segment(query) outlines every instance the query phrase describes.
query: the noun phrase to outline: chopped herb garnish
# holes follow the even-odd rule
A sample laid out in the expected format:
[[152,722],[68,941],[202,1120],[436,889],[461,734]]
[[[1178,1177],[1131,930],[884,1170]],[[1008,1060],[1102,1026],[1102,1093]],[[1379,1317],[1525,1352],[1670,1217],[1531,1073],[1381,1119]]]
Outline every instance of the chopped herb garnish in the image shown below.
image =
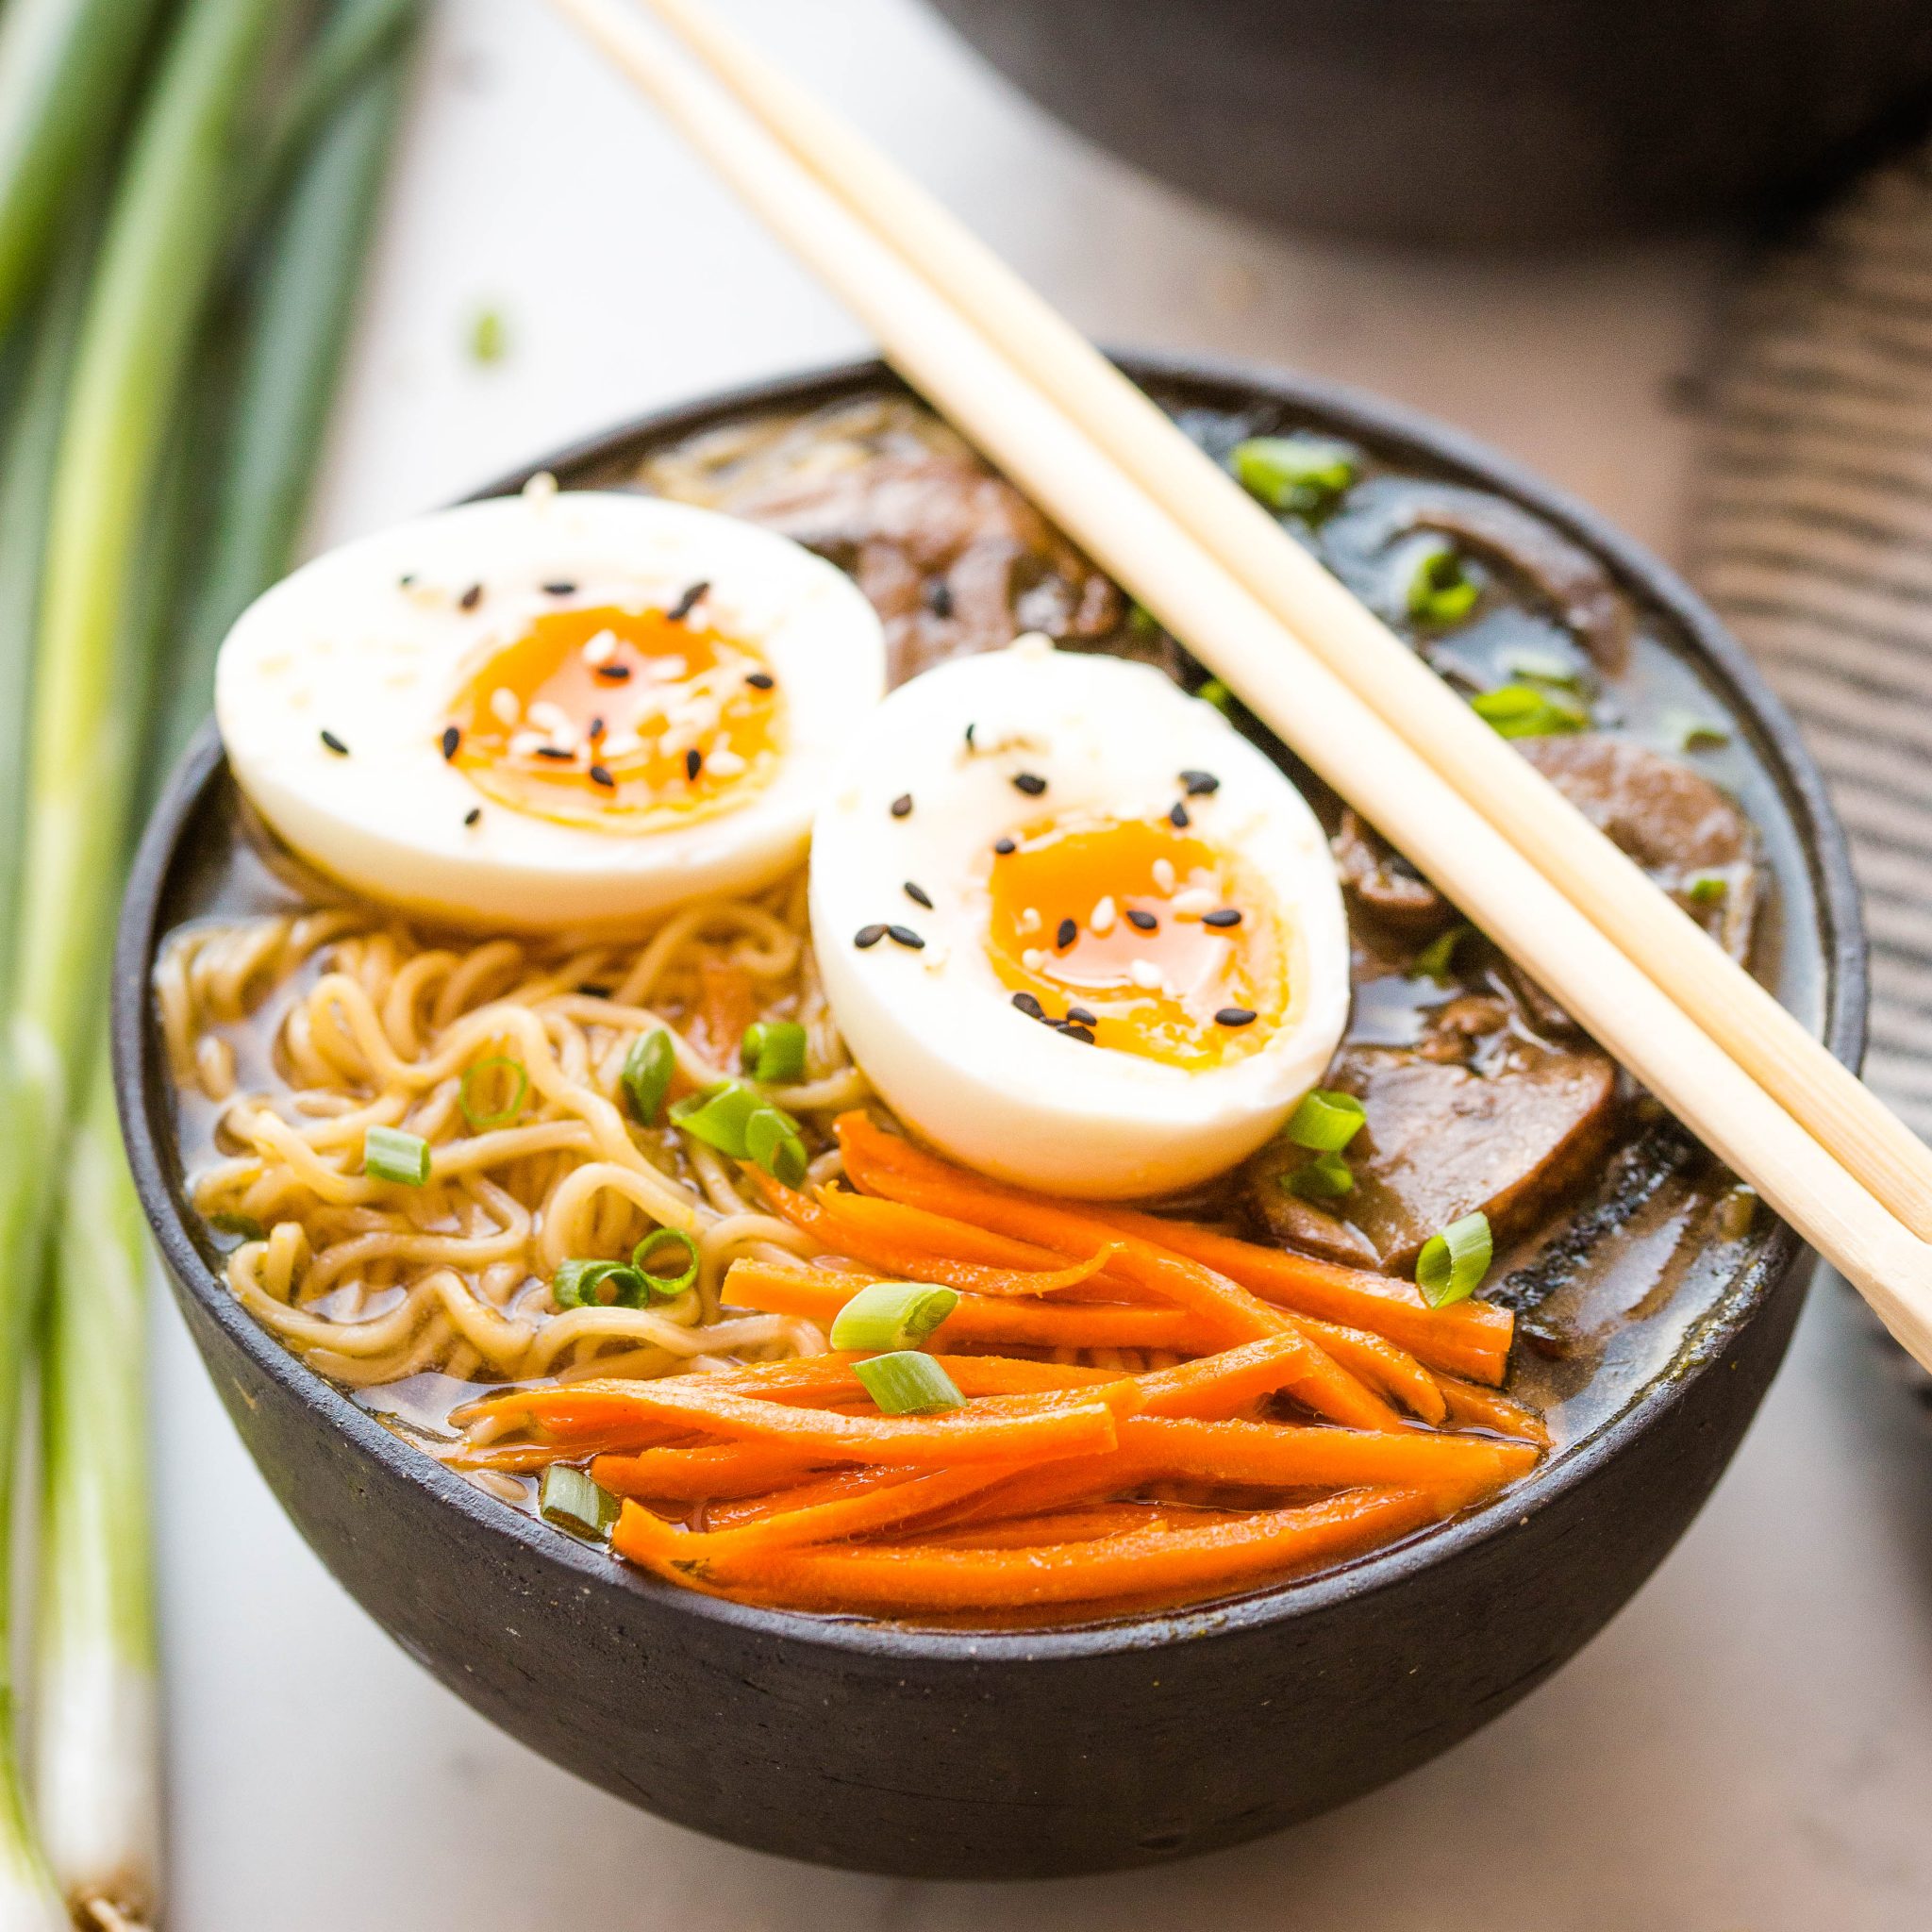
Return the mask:
[[1466,618],[1480,597],[1480,585],[1469,574],[1460,552],[1447,542],[1432,539],[1412,553],[1409,577],[1403,596],[1407,615],[1419,624],[1433,627],[1446,627]]
[[432,1154],[427,1141],[419,1135],[389,1126],[375,1125],[365,1131],[363,1170],[366,1176],[398,1185],[421,1187],[429,1179]]
[[646,1127],[655,1124],[658,1117],[675,1068],[675,1049],[669,1029],[659,1026],[635,1038],[627,1051],[619,1078],[638,1121]]
[[794,1084],[806,1078],[808,1037],[806,1027],[796,1021],[758,1021],[746,1027],[741,1044],[741,1059],[744,1070],[764,1084]]
[[1285,1137],[1294,1144],[1316,1152],[1338,1152],[1346,1147],[1365,1124],[1365,1110],[1359,1099],[1343,1091],[1316,1089],[1304,1095],[1284,1129]]
[[1493,1256],[1492,1233],[1487,1215],[1478,1210],[1458,1219],[1425,1242],[1417,1257],[1415,1281],[1431,1307],[1441,1307],[1470,1298],[1486,1275]]
[[1589,711],[1555,692],[1530,684],[1514,683],[1474,695],[1470,701],[1472,708],[1504,738],[1526,738],[1579,732],[1589,727]]
[[[476,1062],[465,1072],[458,1089],[458,1108],[473,1131],[486,1131],[509,1124],[519,1116],[529,1090],[528,1073],[521,1061],[507,1056],[491,1056]],[[496,1105],[490,1104],[500,1093],[502,1097]]]
[[1250,438],[1237,444],[1230,455],[1235,475],[1248,491],[1275,512],[1314,516],[1330,508],[1354,482],[1359,466],[1357,453],[1346,444],[1308,434]]
[[1339,1199],[1353,1191],[1357,1182],[1354,1174],[1341,1155],[1336,1152],[1324,1152],[1316,1155],[1297,1169],[1280,1175],[1279,1182],[1283,1188],[1304,1198],[1321,1200]]
[[941,1365],[932,1356],[914,1350],[874,1356],[854,1363],[854,1373],[882,1413],[893,1415],[935,1413],[963,1408],[966,1399]]
[[923,1345],[951,1314],[960,1299],[952,1288],[915,1282],[878,1281],[866,1286],[845,1303],[834,1320],[828,1337],[833,1350],[870,1354],[916,1349]]

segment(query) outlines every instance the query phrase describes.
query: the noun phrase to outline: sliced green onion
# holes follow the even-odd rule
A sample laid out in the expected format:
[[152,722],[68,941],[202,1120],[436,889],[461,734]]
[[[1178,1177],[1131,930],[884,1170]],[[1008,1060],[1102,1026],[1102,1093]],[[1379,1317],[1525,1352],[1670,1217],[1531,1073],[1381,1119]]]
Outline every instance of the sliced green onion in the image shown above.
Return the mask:
[[1693,904],[1707,906],[1721,903],[1728,893],[1729,882],[1724,874],[1713,872],[1704,872],[1693,875],[1686,885],[1687,895]]
[[741,1050],[743,1068],[760,1082],[768,1084],[794,1084],[805,1079],[807,1068],[807,1032],[803,1024],[794,1021],[756,1022],[745,1029]]
[[469,346],[472,358],[480,365],[492,365],[504,359],[508,348],[508,331],[501,310],[486,308],[477,313],[473,320],[469,336]]
[[568,1464],[557,1463],[545,1468],[539,1486],[539,1508],[544,1519],[568,1531],[596,1540],[605,1539],[617,1520],[623,1507],[617,1497],[592,1480],[585,1472]]
[[1439,935],[1421,950],[1413,961],[1409,976],[1430,978],[1441,984],[1448,981],[1452,975],[1456,955],[1463,940],[1474,930],[1466,924],[1457,923]]
[[[698,1278],[701,1252],[692,1237],[681,1229],[666,1226],[655,1230],[635,1246],[630,1266],[641,1276],[652,1297],[671,1300],[685,1292]],[[677,1249],[682,1258],[676,1274],[666,1274],[652,1258],[667,1242]]]
[[1129,606],[1125,626],[1135,635],[1147,638],[1157,637],[1161,634],[1162,627],[1150,610],[1137,602],[1132,602]]
[[[465,1120],[473,1130],[483,1131],[506,1125],[517,1119],[526,1097],[529,1084],[527,1072],[520,1061],[506,1056],[492,1056],[476,1062],[463,1074],[458,1103]],[[501,1072],[509,1074],[512,1082],[508,1102],[498,1109],[487,1109],[479,1103],[478,1087],[491,1076]]]
[[942,1366],[931,1356],[915,1350],[878,1355],[854,1363],[854,1373],[883,1413],[895,1415],[934,1413],[964,1407],[964,1397]]
[[1567,734],[1586,730],[1590,722],[1588,710],[1559,695],[1531,684],[1511,683],[1472,697],[1471,708],[1501,736],[1510,739]]
[[671,1104],[670,1120],[684,1132],[732,1158],[741,1159],[748,1158],[746,1132],[751,1117],[765,1105],[756,1091],[741,1082],[727,1080]]
[[786,1187],[796,1188],[804,1179],[809,1160],[794,1119],[780,1109],[764,1106],[752,1113],[746,1126],[746,1151],[749,1158]]
[[1479,1210],[1457,1219],[1424,1243],[1417,1257],[1415,1275],[1417,1285],[1431,1307],[1442,1307],[1471,1297],[1485,1277],[1493,1257],[1492,1234],[1487,1215]]
[[959,1294],[950,1288],[913,1282],[875,1282],[859,1291],[841,1307],[830,1329],[829,1340],[834,1350],[868,1353],[916,1349],[924,1343],[956,1308]]
[[627,1052],[620,1077],[640,1124],[649,1126],[656,1122],[663,1104],[675,1065],[675,1046],[668,1029],[658,1027],[635,1039]]
[[208,1224],[212,1231],[236,1238],[244,1241],[260,1241],[266,1239],[266,1231],[260,1223],[248,1216],[226,1212],[219,1212],[208,1217]]
[[1566,691],[1581,691],[1587,688],[1587,680],[1582,668],[1554,650],[1525,647],[1509,652],[1504,661],[1512,677]]
[[1685,710],[1673,709],[1665,712],[1660,724],[1661,734],[1674,748],[1684,752],[1721,748],[1730,742],[1731,732],[1722,724]]
[[1289,1191],[1306,1198],[1326,1200],[1338,1199],[1353,1191],[1356,1185],[1356,1176],[1340,1152],[1321,1152],[1297,1170],[1280,1176],[1281,1185]]
[[1404,594],[1404,607],[1408,617],[1421,624],[1437,627],[1451,625],[1468,615],[1480,596],[1480,585],[1468,574],[1461,554],[1449,542],[1430,540],[1411,553],[1410,574]]
[[1229,687],[1221,678],[1209,677],[1195,690],[1194,696],[1228,716],[1232,715],[1236,702]]
[[1315,436],[1300,435],[1250,438],[1236,445],[1231,453],[1232,467],[1245,490],[1275,511],[1315,515],[1327,508],[1354,483],[1358,470],[1357,454],[1346,444]]
[[425,1184],[429,1176],[431,1162],[430,1145],[425,1138],[397,1128],[376,1125],[366,1129],[364,1148],[364,1173],[372,1178],[417,1188]]
[[552,1282],[553,1302],[558,1309],[604,1307],[641,1307],[650,1300],[651,1290],[642,1274],[630,1263],[606,1259],[569,1259],[560,1264]]
[[1323,1152],[1338,1152],[1347,1146],[1365,1123],[1365,1110],[1357,1096],[1341,1091],[1317,1089],[1305,1095],[1291,1117],[1284,1131],[1287,1139],[1301,1147]]

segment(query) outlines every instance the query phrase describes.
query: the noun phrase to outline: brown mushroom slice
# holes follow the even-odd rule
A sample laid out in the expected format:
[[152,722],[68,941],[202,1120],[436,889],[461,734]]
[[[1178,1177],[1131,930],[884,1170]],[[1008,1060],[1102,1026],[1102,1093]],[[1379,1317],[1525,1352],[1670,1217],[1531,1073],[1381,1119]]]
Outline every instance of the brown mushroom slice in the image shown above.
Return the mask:
[[1437,890],[1351,808],[1343,808],[1331,848],[1341,881],[1353,900],[1366,912],[1394,933],[1418,941],[1435,935],[1455,916],[1454,909]]
[[1368,1237],[1343,1218],[1351,1211],[1349,1196],[1327,1205],[1312,1202],[1292,1191],[1288,1179],[1312,1158],[1308,1151],[1277,1138],[1253,1156],[1241,1175],[1247,1202],[1256,1220],[1279,1242],[1299,1251],[1357,1268],[1376,1269],[1381,1257]]
[[1347,1047],[1331,1071],[1327,1083],[1357,1095],[1367,1122],[1348,1154],[1357,1185],[1341,1207],[1386,1271],[1407,1273],[1424,1242],[1457,1218],[1479,1208],[1489,1216],[1499,1245],[1545,1218],[1584,1176],[1612,1141],[1616,1105],[1616,1072],[1609,1058],[1594,1047],[1560,1048],[1524,1045],[1490,1074],[1392,1048]]
[[[1649,874],[1740,961],[1748,957],[1758,895],[1757,838],[1754,827],[1734,801],[1700,772],[1628,738],[1595,732],[1519,740],[1516,747],[1590,820]],[[1693,892],[1703,878],[1722,882],[1714,897],[1701,900]]]

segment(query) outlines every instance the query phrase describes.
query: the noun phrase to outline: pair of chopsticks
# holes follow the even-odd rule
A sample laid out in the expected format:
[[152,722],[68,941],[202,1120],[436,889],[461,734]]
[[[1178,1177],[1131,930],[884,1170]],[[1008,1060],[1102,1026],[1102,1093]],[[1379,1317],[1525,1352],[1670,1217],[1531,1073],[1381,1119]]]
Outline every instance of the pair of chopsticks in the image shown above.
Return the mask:
[[1126,379],[892,163],[757,55],[696,0],[643,0],[685,53],[647,29],[632,0],[550,0],[625,72],[745,202],[873,329],[891,364],[1496,942],[1559,999],[1603,1045],[1856,1285],[1906,1349],[1932,1368],[1932,1154],[1854,1076]]

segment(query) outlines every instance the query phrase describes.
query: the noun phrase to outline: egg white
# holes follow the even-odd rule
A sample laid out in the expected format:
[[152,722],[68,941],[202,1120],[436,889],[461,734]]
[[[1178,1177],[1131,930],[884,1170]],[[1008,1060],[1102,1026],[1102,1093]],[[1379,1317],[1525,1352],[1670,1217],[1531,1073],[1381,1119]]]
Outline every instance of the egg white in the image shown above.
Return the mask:
[[[305,565],[252,604],[226,637],[218,663],[215,712],[232,770],[259,814],[293,849],[337,878],[373,896],[466,925],[525,930],[624,924],[704,894],[755,891],[803,860],[813,812],[834,777],[843,739],[885,689],[885,647],[878,618],[847,576],[786,538],[734,519],[641,495],[537,489],[423,517],[349,543]],[[478,657],[566,603],[665,608],[698,579],[710,582],[702,613],[707,624],[758,648],[778,682],[785,708],[781,761],[772,777],[741,801],[687,826],[646,831],[597,830],[558,823],[489,800],[441,754],[439,741],[454,696]],[[577,586],[568,600],[542,590],[557,581]],[[482,593],[465,609],[462,594],[475,584]],[[330,751],[325,730],[348,749]]]
[[[828,796],[814,824],[809,893],[814,944],[833,1014],[858,1064],[887,1103],[927,1141],[979,1171],[1032,1188],[1099,1199],[1155,1195],[1224,1172],[1270,1137],[1329,1064],[1346,1024],[1350,957],[1341,895],[1324,834],[1304,799],[1280,771],[1216,711],[1147,665],[1053,650],[1044,639],[1024,639],[1007,651],[942,664],[898,689],[871,715],[851,753],[852,780]],[[1282,929],[1290,991],[1288,1010],[1264,1042],[1223,1066],[1198,1071],[1067,1039],[1014,1008],[986,952],[986,857],[996,838],[1065,812],[1155,817],[1169,810],[1184,769],[1210,771],[1221,782],[1211,796],[1187,800],[1194,829],[1267,884]],[[917,952],[889,940],[859,949],[854,935],[878,922],[900,923],[926,941]],[[1025,796],[1011,781],[1023,770],[1049,780],[1043,797]],[[909,878],[935,902],[925,910],[905,895]],[[900,818],[890,808],[904,793],[913,806]]]

